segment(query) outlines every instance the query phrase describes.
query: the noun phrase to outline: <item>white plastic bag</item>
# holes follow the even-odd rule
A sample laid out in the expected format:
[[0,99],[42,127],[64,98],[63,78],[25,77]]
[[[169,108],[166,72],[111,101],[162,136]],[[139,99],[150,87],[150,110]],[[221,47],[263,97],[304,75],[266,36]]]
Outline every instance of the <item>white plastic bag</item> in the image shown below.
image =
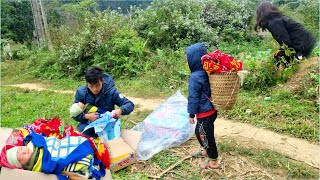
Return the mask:
[[157,153],[164,149],[180,146],[194,135],[195,124],[189,124],[189,115],[187,112],[187,99],[182,95],[180,91],[176,91],[178,92],[169,98],[155,110],[144,120],[140,123],[133,127],[132,130],[137,130],[142,131],[142,136],[139,143],[137,151],[137,160],[147,160]]

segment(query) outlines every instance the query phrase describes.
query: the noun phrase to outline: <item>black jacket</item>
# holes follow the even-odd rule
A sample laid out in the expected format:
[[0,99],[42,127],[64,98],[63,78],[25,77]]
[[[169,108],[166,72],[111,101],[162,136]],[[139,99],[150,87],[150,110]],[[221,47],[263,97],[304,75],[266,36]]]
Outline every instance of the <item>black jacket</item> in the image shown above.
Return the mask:
[[310,55],[315,45],[316,41],[315,37],[309,32],[300,24],[285,16],[272,16],[274,17],[269,17],[268,23],[266,24],[266,28],[272,35],[275,40],[281,45],[284,43],[295,50],[296,52],[297,53],[307,57]]

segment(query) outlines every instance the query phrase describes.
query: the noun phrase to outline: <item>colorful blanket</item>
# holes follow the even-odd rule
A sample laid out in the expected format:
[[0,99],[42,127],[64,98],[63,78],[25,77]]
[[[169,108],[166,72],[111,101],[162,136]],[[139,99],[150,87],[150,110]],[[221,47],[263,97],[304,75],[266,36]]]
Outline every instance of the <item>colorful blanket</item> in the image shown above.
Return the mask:
[[[65,168],[67,166],[73,163],[78,163],[89,155],[91,155],[94,153],[92,148],[88,140],[86,140],[81,143],[71,151],[69,151],[69,154],[63,158],[54,159],[49,151],[44,137],[40,135],[35,133],[31,133],[24,139],[24,143],[26,141],[31,141],[36,147],[41,148],[43,149],[42,162],[42,171],[46,174],[55,174],[58,176],[59,180],[63,180],[68,179],[67,177],[61,174],[61,173]],[[97,160],[92,164],[100,166],[99,170],[93,167],[94,166],[88,167],[88,171],[92,172],[91,177],[93,177],[97,179],[97,180],[101,177],[105,176],[105,169],[103,164],[98,160]],[[66,138],[69,139],[73,139],[71,138]]]
[[[15,146],[22,146],[31,141],[32,143],[37,142],[35,143],[37,153],[33,154],[34,156],[26,166],[25,168],[29,170],[51,174],[57,174],[59,178],[65,179],[65,176],[60,174],[61,171],[66,172],[71,169],[65,169],[70,165],[76,166],[76,167],[72,173],[67,175],[82,175],[86,173],[80,173],[79,166],[83,166],[81,171],[83,171],[85,166],[83,163],[89,159],[88,156],[92,156],[92,162],[90,162],[92,168],[88,172],[94,178],[98,179],[102,176],[104,176],[105,171],[105,167],[109,169],[110,163],[110,157],[107,148],[102,139],[94,139],[84,136],[79,132],[75,131],[72,126],[67,126],[63,128],[59,118],[56,117],[50,120],[47,120],[43,118],[37,119],[33,124],[27,125],[22,128],[15,130],[7,140],[4,148],[0,152],[0,165],[9,168],[17,168],[19,167],[14,167],[9,164],[6,158],[6,150],[7,150]],[[70,137],[72,138],[65,138]]]

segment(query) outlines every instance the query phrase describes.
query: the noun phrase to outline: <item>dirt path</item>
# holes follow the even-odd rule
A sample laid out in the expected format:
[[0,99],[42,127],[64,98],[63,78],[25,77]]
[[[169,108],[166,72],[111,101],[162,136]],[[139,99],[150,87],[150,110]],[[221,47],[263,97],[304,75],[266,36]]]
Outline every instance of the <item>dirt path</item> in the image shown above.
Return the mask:
[[[140,98],[128,97],[131,101],[133,101],[135,105],[135,109],[139,111],[148,110],[153,110],[165,100],[159,99],[144,99]],[[31,83],[22,83],[24,84],[7,85],[10,86],[17,87],[27,89],[39,91],[48,90],[43,85]],[[58,92],[56,93],[74,94],[75,92],[76,91],[60,90],[50,90],[48,91]]]
[[[302,139],[294,138],[289,136],[276,133],[272,131],[256,127],[248,124],[242,123],[220,118],[216,119],[216,135],[219,140],[219,138],[234,139],[240,144],[251,147],[262,148],[273,150],[285,155],[292,159],[305,163],[315,168],[319,169],[320,160],[319,155],[319,148],[318,144],[314,144]],[[144,99],[140,98],[128,97],[129,99],[133,101],[136,107],[135,111],[153,110],[161,104],[165,100],[157,99]],[[39,91],[48,90],[41,85],[25,83],[25,84],[10,85],[21,88],[25,88]],[[60,91],[56,90],[53,92],[62,93],[69,93],[73,94],[73,91]]]

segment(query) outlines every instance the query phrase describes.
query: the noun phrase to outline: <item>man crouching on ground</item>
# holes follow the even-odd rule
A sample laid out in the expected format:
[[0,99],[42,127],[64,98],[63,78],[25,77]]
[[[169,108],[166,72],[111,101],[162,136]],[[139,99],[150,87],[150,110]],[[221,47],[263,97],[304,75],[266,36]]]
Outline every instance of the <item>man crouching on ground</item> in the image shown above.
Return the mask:
[[[81,102],[85,104],[89,103],[90,104],[101,108],[106,111],[112,112],[114,110],[115,113],[114,118],[118,119],[122,115],[127,115],[131,113],[134,108],[134,104],[128,99],[118,92],[115,86],[113,78],[108,74],[103,74],[102,68],[98,66],[88,67],[85,73],[86,85],[79,87],[76,92],[74,103]],[[85,113],[83,112],[77,116],[72,118],[79,122],[77,128],[81,133],[89,123],[97,120],[99,116],[97,116],[97,112],[91,113]],[[96,137],[97,135],[92,127],[82,134],[92,137]],[[116,104],[120,108],[114,109]]]

